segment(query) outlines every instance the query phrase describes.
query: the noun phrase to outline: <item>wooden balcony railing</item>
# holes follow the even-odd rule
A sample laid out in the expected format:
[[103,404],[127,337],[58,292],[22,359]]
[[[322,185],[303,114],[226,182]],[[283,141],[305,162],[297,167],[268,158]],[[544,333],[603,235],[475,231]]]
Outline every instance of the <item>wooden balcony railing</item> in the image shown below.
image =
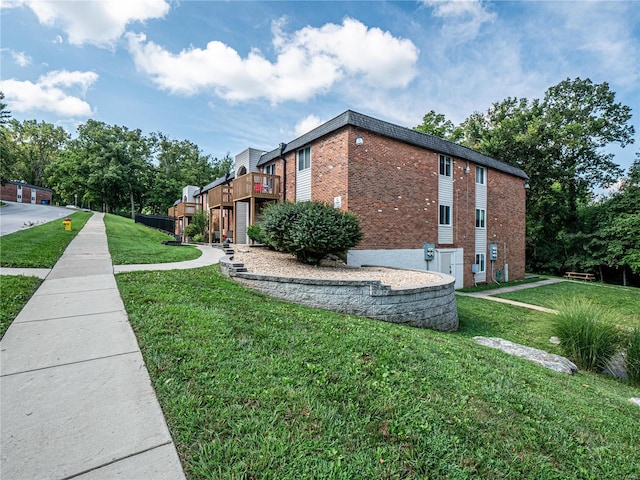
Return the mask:
[[280,177],[276,175],[266,174],[258,172],[252,172],[237,178],[233,180],[233,197],[234,201],[253,197],[254,198],[271,199],[278,200],[280,193]]
[[233,188],[229,185],[220,185],[208,191],[208,208],[233,207]]
[[169,215],[176,218],[185,217],[190,217],[196,214],[197,208],[197,204],[192,202],[182,202],[169,209]]

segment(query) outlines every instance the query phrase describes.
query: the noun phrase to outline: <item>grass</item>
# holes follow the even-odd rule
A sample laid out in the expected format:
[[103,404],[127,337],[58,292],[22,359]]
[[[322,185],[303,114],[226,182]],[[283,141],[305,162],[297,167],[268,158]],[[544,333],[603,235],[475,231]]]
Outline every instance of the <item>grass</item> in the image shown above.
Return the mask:
[[586,298],[572,297],[558,299],[554,306],[558,313],[554,322],[554,332],[560,340],[563,353],[581,369],[596,371],[602,371],[621,345],[623,338],[618,326],[615,310],[608,310]]
[[57,220],[6,235],[0,237],[0,266],[7,267],[30,268],[52,268],[58,259],[92,214],[85,212],[77,212],[70,215],[72,222],[72,231],[66,231],[62,224],[62,220]]
[[161,243],[166,240],[173,240],[173,237],[157,230],[152,229],[141,224],[136,224],[133,220],[115,215],[105,214],[104,221],[108,237],[108,243],[113,265],[165,263],[191,260],[200,257],[201,253],[195,246],[169,246]]
[[626,352],[626,366],[628,375],[630,380],[637,385],[640,386],[640,326],[634,329],[629,336],[629,340]]
[[42,280],[36,277],[18,276],[10,276],[2,275],[0,278],[0,291],[3,293],[0,296],[0,339],[4,334],[9,326],[42,282]]
[[628,327],[640,326],[640,296],[638,288],[614,286],[596,283],[562,282],[553,284],[497,295],[497,297],[509,299],[550,308],[554,308],[554,303],[560,298],[584,297],[588,298],[594,303],[607,310],[614,311],[620,316],[619,321],[621,325]]
[[188,478],[277,479],[568,478],[640,478],[640,409],[627,401],[640,392],[622,381],[590,373],[565,376],[474,343],[471,336],[489,334],[522,341],[548,342],[546,326],[552,315],[473,298],[458,298],[461,324],[460,333],[444,333],[395,325],[281,302],[239,286],[222,275],[217,266],[187,271],[126,273],[116,277],[154,385]]

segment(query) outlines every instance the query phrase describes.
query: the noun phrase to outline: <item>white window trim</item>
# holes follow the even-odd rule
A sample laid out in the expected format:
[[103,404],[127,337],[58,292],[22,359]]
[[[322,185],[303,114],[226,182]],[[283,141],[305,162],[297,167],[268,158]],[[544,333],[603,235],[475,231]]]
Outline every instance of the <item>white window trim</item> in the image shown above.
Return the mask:
[[486,255],[483,253],[476,253],[475,258],[475,262],[479,267],[479,269],[477,273],[484,273],[486,270]]
[[[486,185],[486,177],[487,171],[485,167],[480,166],[476,165],[476,184],[482,185]],[[478,181],[479,177],[478,173],[479,171],[483,172],[481,176],[482,176],[481,181]]]
[[[487,228],[486,227],[486,210],[483,208],[476,208],[476,228],[483,229]],[[481,212],[480,220],[481,220],[482,225],[478,226],[478,212]]]
[[[308,146],[298,150],[296,154],[296,161],[297,171],[302,171],[307,170],[312,167],[311,166],[311,148],[312,147]],[[301,153],[303,153],[307,151],[308,149],[308,166],[305,157],[304,161],[305,165],[301,169],[300,166],[300,157]]]
[[[439,217],[438,222],[439,220],[439,225],[444,226],[450,226],[452,225],[451,212],[451,207],[450,205],[446,205],[440,204],[439,207]],[[444,208],[448,209],[448,223],[443,223],[442,214],[442,209]]]
[[[439,159],[438,168],[439,174],[445,177],[452,177],[453,161],[451,157],[446,155],[440,154]],[[444,168],[445,172],[443,175],[442,170],[441,166],[444,162]]]

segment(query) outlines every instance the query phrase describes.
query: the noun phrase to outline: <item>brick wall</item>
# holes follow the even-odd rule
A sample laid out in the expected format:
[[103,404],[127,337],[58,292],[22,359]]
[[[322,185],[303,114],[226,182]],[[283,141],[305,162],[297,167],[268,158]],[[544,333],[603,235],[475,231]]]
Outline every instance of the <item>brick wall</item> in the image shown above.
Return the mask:
[[[333,204],[334,197],[342,197],[342,209],[350,211],[359,216],[364,237],[356,249],[422,249],[425,242],[435,242],[437,248],[462,248],[464,252],[464,286],[474,284],[470,265],[475,262],[475,164],[453,157],[453,244],[438,245],[438,153],[354,127],[348,126],[312,143],[312,199]],[[494,268],[504,270],[504,263],[509,263],[509,279],[524,279],[525,247],[525,192],[523,179],[487,168],[487,206],[486,215],[487,243],[499,243],[499,261],[495,262]],[[287,155],[286,200],[295,201],[296,155],[293,151]],[[277,175],[283,175],[283,164],[278,160],[276,170]],[[356,146],[355,141],[359,135],[364,143]],[[487,253],[487,277],[491,273]]]
[[[52,192],[47,189],[37,188],[23,183],[21,195],[22,195],[21,203],[31,203],[32,188],[35,188],[36,192],[36,203],[40,204],[44,201],[48,201],[51,205],[52,201]],[[6,201],[17,202],[17,197],[18,185],[13,183],[7,183],[4,185],[0,186],[0,199]]]

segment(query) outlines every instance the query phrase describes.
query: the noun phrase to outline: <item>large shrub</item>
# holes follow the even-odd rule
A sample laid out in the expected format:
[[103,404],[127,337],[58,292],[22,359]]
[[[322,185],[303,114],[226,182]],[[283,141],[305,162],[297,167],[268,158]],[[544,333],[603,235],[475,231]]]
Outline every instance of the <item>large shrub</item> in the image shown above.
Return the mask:
[[573,297],[559,300],[555,305],[558,313],[554,326],[555,334],[559,337],[564,354],[580,368],[585,370],[598,371],[603,370],[607,363],[616,352],[621,344],[622,336],[617,326],[618,321],[610,312],[586,299]]
[[354,214],[342,211],[320,202],[303,202],[297,203],[285,202],[270,205],[264,210],[261,225],[267,243],[277,250],[294,254],[300,262],[312,264],[316,264],[324,257],[329,254],[339,254],[357,245],[362,236],[359,220]]
[[632,331],[626,352],[626,369],[628,378],[630,382],[640,385],[640,327],[637,327]]
[[202,210],[198,210],[191,219],[190,223],[185,228],[184,232],[185,236],[195,237],[196,235],[200,235],[201,238],[205,236],[207,224],[207,216]]

